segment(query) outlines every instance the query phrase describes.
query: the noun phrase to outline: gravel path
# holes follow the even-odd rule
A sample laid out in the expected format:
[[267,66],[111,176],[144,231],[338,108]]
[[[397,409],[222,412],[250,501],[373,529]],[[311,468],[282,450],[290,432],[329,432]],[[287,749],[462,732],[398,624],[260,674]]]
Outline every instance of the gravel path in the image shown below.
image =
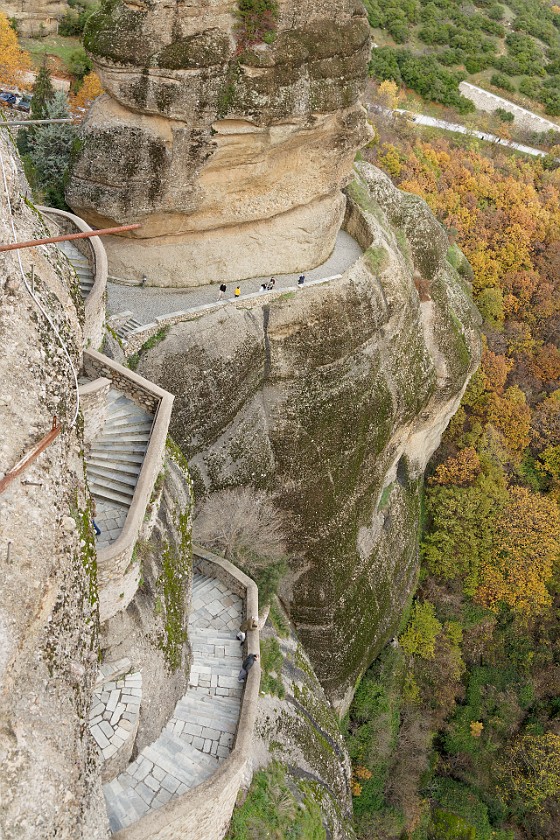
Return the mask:
[[[149,323],[159,316],[200,305],[215,302],[218,294],[218,284],[214,284],[184,289],[130,286],[110,282],[107,284],[108,296],[107,308],[109,316],[129,309],[141,323]],[[323,265],[304,273],[307,280],[318,279],[342,273],[354,263],[362,254],[360,246],[349,234],[341,230],[338,235],[333,253]],[[239,285],[243,295],[258,291],[262,282],[270,280],[269,276],[240,281]],[[297,282],[298,273],[288,275],[275,275],[276,290],[292,286]],[[227,282],[226,298],[232,296],[236,284]]]

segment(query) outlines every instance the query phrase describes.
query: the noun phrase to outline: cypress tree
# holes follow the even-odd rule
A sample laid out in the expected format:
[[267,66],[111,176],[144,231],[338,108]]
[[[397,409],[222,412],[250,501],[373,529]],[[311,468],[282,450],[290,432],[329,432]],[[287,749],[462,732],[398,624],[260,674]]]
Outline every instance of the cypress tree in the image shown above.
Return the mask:
[[47,104],[53,100],[55,92],[52,84],[50,72],[44,61],[39,71],[32,89],[33,95],[30,111],[31,119],[46,119]]

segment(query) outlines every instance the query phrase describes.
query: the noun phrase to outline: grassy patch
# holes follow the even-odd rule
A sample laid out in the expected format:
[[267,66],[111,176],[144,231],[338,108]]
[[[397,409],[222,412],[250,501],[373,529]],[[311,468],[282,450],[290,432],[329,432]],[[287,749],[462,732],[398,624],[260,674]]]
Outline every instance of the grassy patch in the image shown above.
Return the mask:
[[283,638],[288,638],[290,631],[289,624],[282,611],[279,606],[277,599],[274,597],[271,601],[269,615],[269,619],[279,637]]
[[311,784],[300,781],[293,781],[287,776],[285,768],[279,762],[273,762],[267,769],[256,772],[244,804],[234,812],[226,840],[261,840],[261,838],[276,838],[284,840],[326,840],[326,832],[322,822],[320,807],[314,799]]
[[168,540],[164,541],[161,554],[162,562],[162,572],[157,582],[158,596],[156,603],[156,612],[161,611],[164,616],[164,629],[158,640],[158,646],[163,652],[170,670],[175,671],[182,665],[183,647],[187,637],[185,626],[185,593],[192,560],[192,554],[190,524],[190,510],[188,509],[178,514],[177,525],[179,536],[179,544],[171,544]]
[[22,48],[30,53],[35,68],[39,69],[45,58],[49,56],[53,56],[60,60],[64,66],[64,70],[70,74],[71,72],[71,57],[74,52],[81,47],[81,42],[79,38],[74,36],[64,36],[52,34],[44,38],[37,39],[33,38],[21,38],[20,43]]
[[156,346],[165,339],[168,334],[171,326],[169,325],[163,327],[153,335],[142,345],[138,351],[129,357],[127,362],[129,369],[135,371],[137,368],[143,354]]
[[260,690],[266,694],[272,694],[282,698],[285,696],[284,688],[281,677],[283,658],[277,639],[273,637],[261,641],[260,649],[261,653],[261,667],[262,671],[261,676]]
[[384,247],[372,246],[367,249],[364,255],[369,267],[374,274],[380,273],[386,265],[388,261],[388,254]]

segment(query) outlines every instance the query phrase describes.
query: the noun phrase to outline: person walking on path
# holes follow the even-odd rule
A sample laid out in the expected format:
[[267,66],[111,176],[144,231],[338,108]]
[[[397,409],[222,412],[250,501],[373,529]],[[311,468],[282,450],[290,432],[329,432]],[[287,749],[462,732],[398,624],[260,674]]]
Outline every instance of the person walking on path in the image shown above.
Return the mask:
[[298,279],[298,289],[302,289],[304,284],[305,279],[305,275],[301,274]]
[[241,294],[241,290],[239,285],[235,287],[234,295],[237,299]]
[[222,298],[225,294],[227,290],[227,287],[225,283],[222,283],[219,287],[218,297],[217,299],[218,301],[222,299]]
[[95,517],[97,513],[96,502],[92,496],[91,503],[91,513],[92,519],[91,519],[95,534],[95,536],[99,536],[101,534],[101,530],[95,521]]
[[256,661],[258,660],[260,654],[249,654],[243,661],[241,669],[239,673],[238,680],[240,682],[244,682],[248,674],[248,672]]

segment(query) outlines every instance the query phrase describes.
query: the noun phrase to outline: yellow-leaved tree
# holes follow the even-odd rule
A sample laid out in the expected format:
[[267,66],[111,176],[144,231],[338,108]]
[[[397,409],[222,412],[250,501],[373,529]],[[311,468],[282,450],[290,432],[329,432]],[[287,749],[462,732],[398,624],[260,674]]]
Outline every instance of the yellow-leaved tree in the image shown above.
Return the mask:
[[93,70],[84,77],[82,85],[76,94],[72,99],[72,109],[83,108],[89,108],[95,99],[104,92],[100,79]]
[[532,493],[521,487],[511,487],[508,492],[509,501],[496,522],[493,547],[489,555],[482,559],[480,573],[480,585],[477,592],[477,599],[491,609],[497,609],[500,604],[505,604],[520,616],[531,617],[539,615],[552,601],[547,587],[560,554],[560,512],[556,503],[549,498]]
[[29,54],[20,48],[15,30],[13,30],[7,17],[4,13],[0,12],[0,84],[11,86],[23,86],[24,80],[23,74],[30,69],[31,65]]

